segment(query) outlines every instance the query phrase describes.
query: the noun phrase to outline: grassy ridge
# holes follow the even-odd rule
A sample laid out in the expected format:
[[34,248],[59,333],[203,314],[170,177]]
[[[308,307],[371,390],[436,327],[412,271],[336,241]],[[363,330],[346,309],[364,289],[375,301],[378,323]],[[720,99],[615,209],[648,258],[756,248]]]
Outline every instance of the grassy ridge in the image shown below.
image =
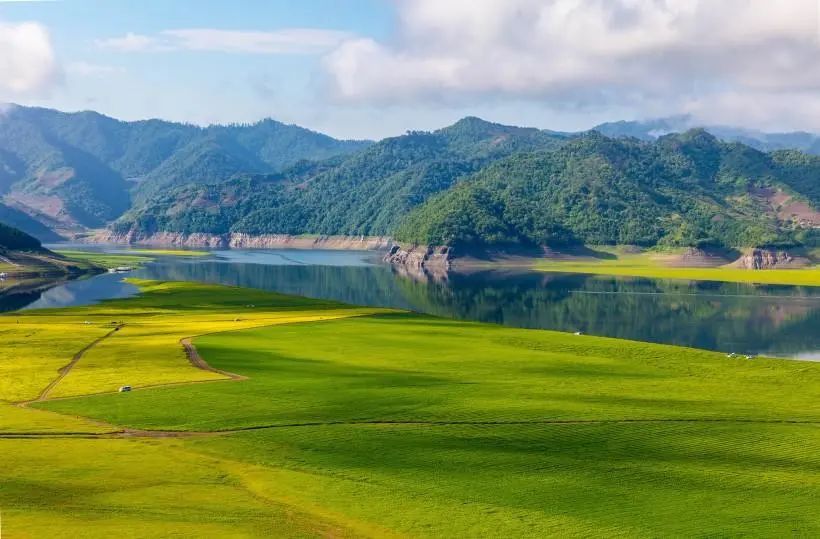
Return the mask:
[[[813,501],[820,496],[820,364],[730,357],[718,353],[637,342],[451,321],[413,314],[357,309],[331,303],[241,289],[197,284],[140,282],[142,296],[86,307],[25,313],[20,333],[5,315],[7,334],[23,336],[41,322],[46,331],[60,318],[69,325],[89,319],[86,333],[54,350],[55,360],[30,369],[49,372],[71,355],[58,349],[83,346],[113,319],[125,322],[123,329],[90,350],[54,389],[74,394],[113,390],[94,379],[99,372],[115,373],[137,386],[153,383],[158,373],[174,371],[178,381],[198,379],[181,351],[179,336],[202,334],[193,341],[210,366],[249,377],[231,382],[186,384],[40,402],[27,409],[0,406],[0,449],[8,466],[0,467],[0,498],[7,534],[125,536],[331,536],[507,537],[542,536],[817,536],[820,523]],[[55,433],[54,420],[65,419],[65,431],[110,425],[189,432],[185,438],[71,439],[3,440],[6,416],[22,425],[22,413],[43,422],[42,428]],[[9,402],[38,392],[36,383],[28,391],[9,398],[15,386],[0,387],[0,398]],[[18,347],[1,361],[20,362],[27,352]]]

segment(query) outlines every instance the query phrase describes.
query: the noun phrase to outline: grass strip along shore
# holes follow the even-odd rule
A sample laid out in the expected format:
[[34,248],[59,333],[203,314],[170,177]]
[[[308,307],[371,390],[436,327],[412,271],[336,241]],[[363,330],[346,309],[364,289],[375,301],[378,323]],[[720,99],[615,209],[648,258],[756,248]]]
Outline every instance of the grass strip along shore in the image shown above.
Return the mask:
[[[590,257],[573,257],[541,259],[533,261],[534,269],[546,272],[578,273],[663,279],[676,279],[698,281],[714,281],[761,284],[820,286],[820,266],[813,263],[801,268],[787,269],[760,269],[752,270],[726,265],[711,267],[678,267],[669,264],[669,258],[674,257],[675,252],[653,251],[638,253],[624,253],[619,248],[594,248],[607,256],[598,258]],[[817,250],[811,252],[811,259],[815,261],[818,255]]]

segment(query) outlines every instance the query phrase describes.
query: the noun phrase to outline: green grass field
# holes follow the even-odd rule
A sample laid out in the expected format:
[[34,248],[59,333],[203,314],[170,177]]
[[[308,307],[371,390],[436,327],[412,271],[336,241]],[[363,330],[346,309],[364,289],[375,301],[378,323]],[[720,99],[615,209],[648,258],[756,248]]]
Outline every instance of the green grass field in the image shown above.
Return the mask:
[[[813,503],[820,495],[820,365],[786,360],[731,358],[719,353],[653,344],[453,321],[402,312],[359,308],[244,289],[185,283],[138,282],[142,295],[92,306],[0,316],[0,455],[0,504],[6,536],[247,537],[368,537],[813,536],[820,534],[820,517]],[[189,363],[180,340],[191,336],[198,352],[214,371],[198,369]],[[96,339],[67,372],[56,372]],[[117,385],[134,385],[132,393],[116,393]]]
[[634,254],[625,253],[615,248],[595,248],[614,256],[611,258],[580,258],[563,260],[559,259],[540,259],[534,262],[535,269],[548,272],[582,273],[653,278],[769,284],[812,286],[820,286],[820,266],[815,265],[800,269],[748,270],[726,266],[714,267],[671,267],[664,263],[665,256],[671,253],[649,252]]
[[125,266],[138,267],[155,259],[156,258],[146,253],[136,254],[121,254],[72,250],[57,250],[56,253],[61,255],[72,261],[77,262],[97,265],[106,268],[114,268],[120,266]]

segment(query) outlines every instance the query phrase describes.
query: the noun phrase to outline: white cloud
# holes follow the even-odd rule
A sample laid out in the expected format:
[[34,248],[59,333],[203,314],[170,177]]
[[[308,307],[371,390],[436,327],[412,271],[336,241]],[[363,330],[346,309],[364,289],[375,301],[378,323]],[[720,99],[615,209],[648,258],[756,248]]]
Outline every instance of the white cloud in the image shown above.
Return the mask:
[[607,106],[650,102],[699,109],[692,103],[715,95],[718,102],[739,94],[761,97],[798,94],[807,95],[820,90],[820,37],[817,0],[529,0],[405,0],[395,3],[398,16],[397,34],[387,43],[365,38],[348,39],[323,59],[337,97],[353,102],[418,102],[434,98],[446,100],[495,97],[543,100],[556,107]]
[[34,22],[6,23],[0,21],[0,94],[10,97],[15,97],[23,95],[42,94],[51,89],[60,79],[60,70],[48,31],[44,26]]
[[98,47],[126,52],[143,52],[150,51],[167,50],[167,46],[163,46],[160,39],[130,32],[125,35],[120,37],[101,39],[94,41]]
[[196,28],[167,30],[151,36],[129,33],[124,36],[99,40],[95,41],[99,47],[127,52],[151,52],[180,50],[214,52],[265,54],[301,54],[324,53],[351,37],[350,33],[340,31],[308,28],[292,28],[266,32]]

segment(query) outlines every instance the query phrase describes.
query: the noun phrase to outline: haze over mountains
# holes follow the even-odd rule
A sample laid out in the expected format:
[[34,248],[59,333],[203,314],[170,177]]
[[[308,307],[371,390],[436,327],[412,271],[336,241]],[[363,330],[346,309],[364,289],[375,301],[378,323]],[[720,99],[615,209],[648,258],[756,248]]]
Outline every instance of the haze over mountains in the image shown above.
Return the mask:
[[721,140],[729,142],[739,142],[760,150],[769,151],[784,149],[794,149],[820,156],[820,138],[816,134],[798,131],[792,132],[772,133],[721,125],[715,125],[703,126],[687,115],[680,115],[671,117],[638,121],[626,121],[610,122],[597,125],[593,129],[607,136],[614,137],[633,137],[643,140],[653,140],[670,133],[679,133],[695,128],[702,127]]
[[540,245],[556,242],[750,246],[774,244],[814,244],[820,220],[820,162],[818,137],[805,133],[772,135],[728,128],[693,129],[671,136],[689,121],[684,117],[644,122],[619,122],[599,125],[594,132],[573,134],[501,125],[470,117],[435,132],[413,132],[379,141],[342,141],[292,125],[266,120],[250,125],[199,127],[156,120],[125,123],[93,112],[67,113],[13,106],[0,119],[0,219],[47,240],[51,230],[71,231],[110,226],[115,234],[139,240],[164,231],[182,234],[328,234],[391,235],[401,240],[427,244]]

